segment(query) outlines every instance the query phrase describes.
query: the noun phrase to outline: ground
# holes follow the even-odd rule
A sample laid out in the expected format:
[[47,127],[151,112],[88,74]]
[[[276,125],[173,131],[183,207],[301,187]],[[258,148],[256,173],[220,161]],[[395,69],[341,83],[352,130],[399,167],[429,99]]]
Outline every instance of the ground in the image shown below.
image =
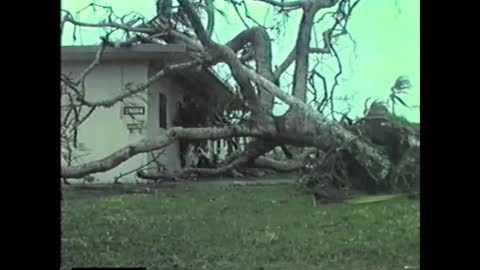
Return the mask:
[[107,196],[89,191],[70,190],[65,192],[63,206],[63,231],[62,244],[64,269],[77,266],[130,267],[145,266],[149,269],[289,269],[356,269],[360,270],[401,269],[406,265],[419,265],[419,201],[404,198],[385,202],[361,205],[347,205],[341,204],[313,206],[311,197],[300,193],[291,183],[282,185],[244,186],[216,185],[200,189],[187,185],[168,188],[155,189],[155,192],[119,195],[114,192]]

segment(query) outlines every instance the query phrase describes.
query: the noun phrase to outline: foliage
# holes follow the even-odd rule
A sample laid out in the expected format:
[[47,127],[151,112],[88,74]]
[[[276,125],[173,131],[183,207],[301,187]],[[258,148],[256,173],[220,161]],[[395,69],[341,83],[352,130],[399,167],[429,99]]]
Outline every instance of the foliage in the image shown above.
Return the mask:
[[327,153],[319,154],[314,158],[309,160],[309,169],[299,180],[300,187],[308,192],[321,197],[329,197],[334,201],[346,197],[352,189],[373,193],[380,192],[409,192],[418,191],[420,180],[420,124],[411,123],[405,118],[389,112],[385,104],[381,102],[373,102],[363,117],[359,119],[350,125],[344,124],[346,128],[373,146],[382,150],[387,158],[393,163],[387,178],[380,182],[370,177],[368,170],[375,170],[375,168],[362,168],[356,165],[350,154],[337,146],[332,147]]
[[222,188],[212,188],[201,190],[163,190],[155,194],[111,196],[100,198],[66,192],[63,208],[63,233],[62,244],[64,269],[82,266],[110,267],[143,266],[149,269],[336,269],[399,269],[405,265],[419,265],[419,201],[400,199],[375,204],[327,206],[312,207],[311,199],[287,186],[277,186]]
[[407,93],[410,88],[412,87],[411,81],[405,76],[401,76],[396,79],[396,80],[394,84],[391,88],[391,92],[390,94],[387,102],[391,104],[391,109],[393,114],[395,115],[395,105],[399,103],[405,107],[409,107],[406,103],[399,95]]

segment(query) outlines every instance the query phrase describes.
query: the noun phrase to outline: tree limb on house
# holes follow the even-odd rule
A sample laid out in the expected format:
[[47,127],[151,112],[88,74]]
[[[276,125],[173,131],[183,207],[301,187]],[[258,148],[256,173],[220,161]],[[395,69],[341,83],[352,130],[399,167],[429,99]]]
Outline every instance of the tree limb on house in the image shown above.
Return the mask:
[[[243,166],[255,166],[280,170],[288,170],[302,167],[305,153],[283,163],[260,156],[280,145],[290,145],[300,147],[309,147],[326,152],[333,148],[341,148],[349,154],[354,162],[376,182],[384,181],[389,173],[392,165],[385,153],[346,128],[340,123],[329,119],[320,112],[306,104],[306,93],[308,88],[309,62],[310,54],[328,54],[332,52],[332,39],[345,34],[345,28],[335,34],[338,25],[345,25],[349,16],[337,16],[333,27],[325,31],[323,35],[324,46],[311,47],[311,37],[317,13],[322,10],[338,6],[337,14],[350,14],[352,6],[348,0],[305,0],[286,3],[278,1],[260,1],[287,10],[302,9],[302,16],[294,49],[277,69],[273,71],[271,42],[268,31],[261,27],[255,27],[243,31],[226,44],[218,44],[211,39],[211,33],[205,29],[196,10],[189,0],[178,0],[181,10],[186,14],[195,34],[195,38],[184,34],[160,21],[153,26],[132,27],[115,23],[101,24],[92,24],[79,22],[67,17],[62,23],[68,22],[78,26],[95,27],[110,27],[152,36],[161,32],[159,39],[175,38],[192,47],[197,55],[192,61],[173,65],[157,73],[145,83],[109,100],[94,102],[87,101],[80,96],[81,103],[90,107],[101,106],[111,106],[129,96],[145,90],[153,82],[172,69],[180,70],[194,67],[200,65],[210,67],[220,63],[226,64],[241,93],[245,106],[252,113],[246,124],[217,127],[184,128],[178,127],[169,128],[164,136],[130,145],[123,148],[103,159],[77,166],[63,166],[60,175],[65,178],[79,178],[85,175],[109,170],[138,154],[160,149],[179,139],[202,140],[247,136],[255,138],[244,150],[233,154],[227,163],[218,168],[210,169],[186,168],[176,174],[180,177],[190,174],[211,175],[219,175]],[[295,64],[293,78],[292,95],[281,89],[278,80],[291,64]],[[238,52],[247,46],[252,46],[255,69],[248,67],[239,59]],[[291,106],[283,116],[273,116],[272,112],[274,96]],[[311,149],[304,152],[311,153]]]

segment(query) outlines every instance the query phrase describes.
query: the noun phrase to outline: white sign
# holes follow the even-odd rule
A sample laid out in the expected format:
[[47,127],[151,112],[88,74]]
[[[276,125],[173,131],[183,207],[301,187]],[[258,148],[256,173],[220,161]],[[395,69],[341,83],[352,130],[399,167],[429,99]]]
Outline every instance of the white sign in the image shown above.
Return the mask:
[[124,107],[123,112],[124,115],[145,115],[145,107],[143,106],[130,106],[128,107]]

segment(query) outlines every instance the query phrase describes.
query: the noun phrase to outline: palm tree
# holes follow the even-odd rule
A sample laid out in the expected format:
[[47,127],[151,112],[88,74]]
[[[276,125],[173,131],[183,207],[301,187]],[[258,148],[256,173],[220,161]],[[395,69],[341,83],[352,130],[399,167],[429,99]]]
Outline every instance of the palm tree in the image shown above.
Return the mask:
[[411,81],[405,76],[399,76],[396,80],[394,84],[391,88],[391,92],[387,101],[387,105],[391,100],[392,112],[395,116],[395,105],[397,102],[406,107],[409,108],[409,106],[401,99],[399,95],[407,93],[407,92],[412,86]]

